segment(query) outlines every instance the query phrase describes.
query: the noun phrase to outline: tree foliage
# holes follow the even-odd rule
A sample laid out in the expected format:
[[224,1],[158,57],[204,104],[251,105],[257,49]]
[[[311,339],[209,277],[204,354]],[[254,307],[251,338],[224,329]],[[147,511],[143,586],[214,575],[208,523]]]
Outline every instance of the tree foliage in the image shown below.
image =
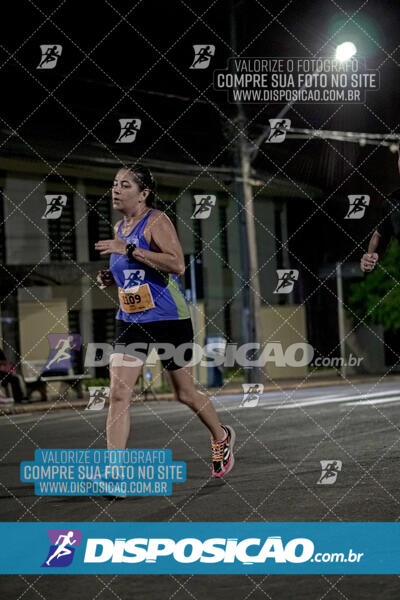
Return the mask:
[[[370,324],[381,324],[385,330],[396,332],[400,329],[400,244],[393,238],[386,252],[373,271],[365,275],[364,279],[350,285],[349,294],[347,304],[361,321]],[[352,320],[356,320],[354,314],[350,313]]]

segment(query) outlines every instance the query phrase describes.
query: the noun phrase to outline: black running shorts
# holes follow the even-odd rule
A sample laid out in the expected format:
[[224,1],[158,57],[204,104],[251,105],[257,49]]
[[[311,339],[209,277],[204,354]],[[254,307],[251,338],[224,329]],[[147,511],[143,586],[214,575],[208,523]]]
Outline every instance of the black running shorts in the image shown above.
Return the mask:
[[114,346],[114,351],[136,357],[144,361],[154,347],[157,351],[164,368],[168,370],[176,370],[185,366],[192,360],[193,352],[193,331],[191,319],[154,321],[142,323],[129,323],[119,319],[116,320],[116,336]]

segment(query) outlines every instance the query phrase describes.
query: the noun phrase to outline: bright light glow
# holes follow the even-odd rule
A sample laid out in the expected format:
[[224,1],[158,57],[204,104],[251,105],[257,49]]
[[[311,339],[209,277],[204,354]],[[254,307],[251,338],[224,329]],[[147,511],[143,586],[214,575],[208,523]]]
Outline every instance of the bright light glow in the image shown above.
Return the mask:
[[357,50],[356,46],[351,42],[345,42],[341,44],[336,48],[336,59],[340,61],[344,61],[348,60],[353,56],[356,54]]

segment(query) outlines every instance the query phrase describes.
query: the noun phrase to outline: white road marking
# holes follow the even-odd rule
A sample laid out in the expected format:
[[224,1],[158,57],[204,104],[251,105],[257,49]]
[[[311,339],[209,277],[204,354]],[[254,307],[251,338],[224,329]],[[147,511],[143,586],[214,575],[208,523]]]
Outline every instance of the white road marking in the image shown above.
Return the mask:
[[359,402],[351,402],[346,405],[351,406],[358,406],[367,405],[382,404],[387,403],[398,402],[400,401],[400,397],[399,396],[395,398],[387,398],[377,399],[376,401],[372,400],[363,400]]
[[[350,395],[345,396],[341,395],[333,396],[318,396],[312,399],[308,399],[301,401],[291,401],[283,404],[271,405],[268,406],[264,405],[261,407],[265,410],[288,409],[333,403],[341,402],[349,405],[358,404],[364,400],[385,396],[382,400],[378,400],[378,402],[391,402],[398,401],[399,391],[387,391],[385,392],[376,392],[368,394]],[[353,403],[347,402],[350,400],[358,400],[358,402]],[[397,398],[389,399],[394,396]]]

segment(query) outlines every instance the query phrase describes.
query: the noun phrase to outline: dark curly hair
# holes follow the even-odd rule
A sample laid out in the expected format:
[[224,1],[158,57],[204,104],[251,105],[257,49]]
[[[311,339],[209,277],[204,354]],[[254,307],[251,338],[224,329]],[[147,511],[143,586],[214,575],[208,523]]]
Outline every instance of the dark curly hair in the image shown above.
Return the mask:
[[139,164],[128,164],[125,168],[131,172],[133,180],[138,184],[140,190],[148,189],[150,192],[146,199],[146,205],[149,207],[155,207],[155,193],[156,183],[151,172],[148,167],[138,163]]

